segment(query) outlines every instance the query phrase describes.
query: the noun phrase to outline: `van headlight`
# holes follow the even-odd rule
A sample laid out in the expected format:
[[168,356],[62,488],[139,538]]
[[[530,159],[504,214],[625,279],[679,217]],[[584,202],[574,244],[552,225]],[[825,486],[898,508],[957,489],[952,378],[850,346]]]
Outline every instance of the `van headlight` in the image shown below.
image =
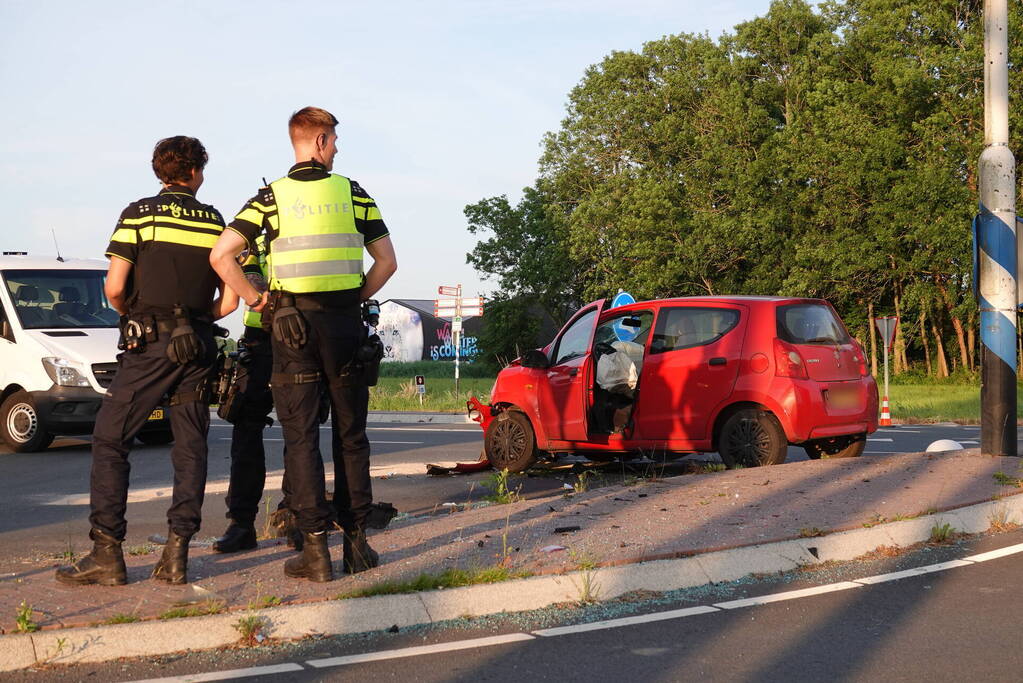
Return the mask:
[[90,386],[87,378],[82,375],[68,360],[56,357],[46,357],[41,359],[44,368],[51,379],[56,385],[61,386],[86,387]]

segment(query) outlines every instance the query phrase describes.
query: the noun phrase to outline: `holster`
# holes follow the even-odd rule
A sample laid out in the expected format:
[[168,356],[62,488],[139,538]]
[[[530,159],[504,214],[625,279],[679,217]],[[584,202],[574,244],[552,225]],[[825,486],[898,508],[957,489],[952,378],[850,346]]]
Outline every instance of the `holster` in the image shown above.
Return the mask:
[[224,395],[221,396],[218,407],[217,414],[220,418],[232,424],[236,424],[241,417],[245,403],[245,394],[238,389],[239,381],[248,370],[241,366],[235,364],[231,376],[231,380]]
[[380,364],[384,354],[384,346],[378,335],[374,333],[365,337],[357,350],[355,361],[361,367],[363,383],[367,386],[375,386],[378,381]]

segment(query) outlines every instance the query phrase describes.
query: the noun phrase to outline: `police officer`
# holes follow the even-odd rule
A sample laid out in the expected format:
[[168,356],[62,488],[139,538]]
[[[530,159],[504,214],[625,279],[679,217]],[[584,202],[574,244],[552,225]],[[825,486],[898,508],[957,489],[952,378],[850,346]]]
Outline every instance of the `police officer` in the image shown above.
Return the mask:
[[[248,202],[220,238],[211,253],[211,263],[227,284],[261,312],[267,304],[272,311],[273,394],[286,445],[285,470],[292,487],[291,505],[303,536],[303,554],[284,563],[287,576],[328,582],[333,576],[326,534],[330,512],[326,502],[323,466],[319,448],[318,398],[320,381],[327,383],[343,451],[335,468],[335,497],[344,534],[343,568],[352,574],[376,566],[378,558],[366,541],[365,528],[372,501],[366,422],[369,390],[355,355],[365,335],[359,305],[382,287],[398,268],[389,235],[373,199],[354,181],[331,172],[336,151],[336,117],[321,108],[307,107],[293,114],[288,125],[297,164]],[[234,257],[264,231],[269,241],[270,292],[258,302],[259,292],[246,280]],[[364,274],[362,253],[364,246],[375,262]]]
[[[241,343],[245,355],[238,358],[242,366],[232,390],[235,394],[228,413],[220,416],[232,423],[230,483],[226,499],[230,523],[223,536],[214,541],[213,550],[222,553],[231,553],[258,548],[255,525],[259,502],[264,492],[266,469],[263,431],[267,425],[267,418],[274,406],[269,383],[272,370],[272,356],[269,334],[262,329],[260,313],[249,308],[243,316],[244,330]],[[266,290],[266,254],[265,235],[260,234],[245,255],[242,269],[249,282],[261,293]],[[287,507],[288,487],[284,485],[285,498],[279,507]]]
[[106,253],[110,260],[104,291],[112,306],[122,315],[122,352],[118,357],[118,369],[97,416],[92,445],[90,537],[95,544],[91,553],[72,565],[58,569],[55,578],[65,584],[123,585],[127,580],[121,546],[126,534],[125,515],[130,469],[128,457],[133,438],[165,398],[175,442],[171,452],[174,480],[167,544],[151,576],[174,585],[186,582],[188,540],[199,529],[207,468],[207,440],[209,413],[205,384],[216,352],[212,322],[236,309],[239,297],[222,283],[209,265],[210,251],[225,226],[218,210],[195,199],[208,157],[203,145],[195,138],[178,136],[160,140],[153,151],[152,168],[164,187],[160,194],[133,202],[122,212]]

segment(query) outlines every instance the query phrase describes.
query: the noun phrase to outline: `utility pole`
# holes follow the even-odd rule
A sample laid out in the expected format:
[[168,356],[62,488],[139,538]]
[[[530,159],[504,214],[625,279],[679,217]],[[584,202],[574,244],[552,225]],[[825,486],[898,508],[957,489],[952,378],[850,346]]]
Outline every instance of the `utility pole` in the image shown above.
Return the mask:
[[1017,286],[1017,251],[1015,199],[1015,159],[1008,145],[1008,21],[1007,0],[984,0],[985,52],[985,147],[979,159],[980,211],[978,218],[980,318],[982,349],[981,396],[981,450],[984,455],[1017,456],[1016,401],[1016,313],[1020,295]]

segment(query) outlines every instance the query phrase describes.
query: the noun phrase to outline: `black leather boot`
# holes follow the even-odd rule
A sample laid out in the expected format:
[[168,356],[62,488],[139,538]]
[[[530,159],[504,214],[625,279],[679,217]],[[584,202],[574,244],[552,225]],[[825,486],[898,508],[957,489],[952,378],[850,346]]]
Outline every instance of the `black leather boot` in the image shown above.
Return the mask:
[[188,546],[190,537],[180,536],[172,530],[168,530],[168,538],[161,557],[153,571],[152,578],[175,585],[185,584],[187,580],[187,566]]
[[302,554],[286,561],[284,567],[284,571],[287,576],[294,578],[305,578],[315,582],[327,582],[333,580],[333,570],[327,542],[327,532],[302,532],[303,541]]
[[251,525],[243,525],[232,522],[227,529],[222,537],[218,538],[214,543],[212,547],[215,552],[222,553],[231,553],[255,549],[259,547],[257,542],[255,528]]
[[349,533],[347,530],[344,534],[343,553],[343,566],[346,573],[354,574],[379,566],[379,554],[369,546],[364,529],[358,528]]
[[96,529],[92,529],[89,536],[94,542],[94,547],[90,554],[70,566],[57,569],[56,574],[57,581],[69,585],[86,585],[95,584],[111,586],[127,584],[126,568],[123,558],[121,542]]

